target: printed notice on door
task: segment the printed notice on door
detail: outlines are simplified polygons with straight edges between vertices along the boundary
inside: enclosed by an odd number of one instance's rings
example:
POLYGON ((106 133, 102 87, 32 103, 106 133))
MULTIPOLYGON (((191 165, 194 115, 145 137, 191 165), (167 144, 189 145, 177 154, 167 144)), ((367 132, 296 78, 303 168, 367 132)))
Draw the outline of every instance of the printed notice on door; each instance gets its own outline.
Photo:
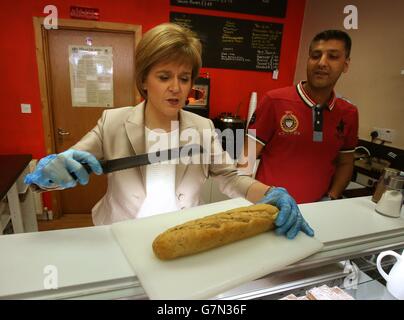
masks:
POLYGON ((113 107, 113 62, 112 47, 77 46, 69 45, 69 63, 71 88, 72 106, 75 107, 113 107))

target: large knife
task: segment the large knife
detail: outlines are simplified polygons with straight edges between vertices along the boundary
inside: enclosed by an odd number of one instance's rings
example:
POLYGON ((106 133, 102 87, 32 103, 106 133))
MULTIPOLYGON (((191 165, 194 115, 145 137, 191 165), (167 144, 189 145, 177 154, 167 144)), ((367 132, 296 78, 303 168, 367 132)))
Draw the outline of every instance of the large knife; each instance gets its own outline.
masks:
MULTIPOLYGON (((178 148, 169 149, 127 157, 114 159, 110 160, 99 160, 104 174, 126 169, 162 162, 174 159, 187 157, 191 157, 195 155, 203 153, 203 147, 198 144, 188 144, 190 145, 185 145, 178 148)), ((81 164, 84 166, 88 173, 93 172, 88 164, 81 164)))

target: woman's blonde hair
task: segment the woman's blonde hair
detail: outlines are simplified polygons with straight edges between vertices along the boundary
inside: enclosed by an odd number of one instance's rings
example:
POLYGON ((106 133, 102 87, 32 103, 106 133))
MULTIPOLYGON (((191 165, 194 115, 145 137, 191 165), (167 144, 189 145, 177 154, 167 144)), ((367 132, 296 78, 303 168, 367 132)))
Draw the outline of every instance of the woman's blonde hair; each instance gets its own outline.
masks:
POLYGON ((201 56, 202 50, 202 46, 200 41, 192 31, 179 25, 172 23, 163 23, 151 29, 144 34, 136 49, 135 60, 136 84, 138 90, 143 98, 147 99, 147 92, 143 89, 143 84, 151 68, 156 64, 162 62, 169 62, 171 61, 189 63, 192 65, 192 82, 198 77, 202 62, 201 56))

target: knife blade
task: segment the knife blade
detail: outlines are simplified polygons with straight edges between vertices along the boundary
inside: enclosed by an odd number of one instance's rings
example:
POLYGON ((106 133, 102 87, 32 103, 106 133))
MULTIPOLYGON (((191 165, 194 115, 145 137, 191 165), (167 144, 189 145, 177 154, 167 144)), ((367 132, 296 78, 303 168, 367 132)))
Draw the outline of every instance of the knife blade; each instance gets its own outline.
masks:
MULTIPOLYGON (((198 154, 202 154, 204 150, 202 146, 198 144, 190 144, 177 148, 162 150, 155 152, 148 153, 127 157, 108 160, 99 160, 104 174, 126 169, 152 164, 179 158, 184 157, 191 157, 198 154)), ((85 163, 82 164, 88 173, 91 173, 92 171, 89 165, 85 163)))

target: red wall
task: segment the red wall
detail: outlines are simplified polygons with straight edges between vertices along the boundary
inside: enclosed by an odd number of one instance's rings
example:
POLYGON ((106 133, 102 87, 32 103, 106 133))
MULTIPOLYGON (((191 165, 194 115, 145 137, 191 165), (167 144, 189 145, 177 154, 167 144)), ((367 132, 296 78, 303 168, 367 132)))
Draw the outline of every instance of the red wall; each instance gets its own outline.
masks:
POLYGON ((175 11, 241 18, 284 23, 284 29, 278 80, 272 80, 272 73, 268 72, 241 71, 237 70, 206 68, 202 71, 209 71, 211 78, 211 119, 221 112, 236 112, 237 106, 241 103, 240 113, 243 118, 247 115, 249 97, 252 91, 257 91, 259 99, 265 91, 292 84, 294 75, 305 3, 301 0, 288 0, 287 15, 285 19, 278 19, 227 12, 184 8, 180 7, 171 7, 168 0, 78 0, 74 1, 64 0, 43 1, 25 0, 13 1, 7 0, 2 2, 2 15, 0 33, 0 41, 1 45, 0 56, 1 71, 0 86, 2 100, 0 106, 0 154, 13 153, 32 153, 34 158, 42 157, 45 151, 38 79, 32 18, 34 16, 45 16, 42 9, 50 3, 58 7, 59 18, 69 18, 69 5, 87 6, 99 8, 102 21, 142 24, 143 32, 158 24, 169 20, 169 10, 175 11), (21 114, 20 109, 20 103, 30 103, 32 107, 32 114, 21 114))
POLYGON ((169 12, 169 0, 152 1, 148 0, 55 0, 49 1, 23 0, 13 1, 7 0, 1 2, 2 15, 0 33, 0 41, 1 45, 0 56, 1 73, 0 82, 0 92, 2 99, 0 106, 0 154, 13 153, 31 153, 35 159, 44 156, 45 150, 41 110, 39 85, 36 60, 34 32, 32 18, 34 16, 47 16, 43 12, 44 7, 49 4, 55 5, 58 9, 59 18, 69 18, 69 11, 70 5, 93 7, 99 8, 102 21, 141 24, 144 30, 148 30, 155 25, 167 21, 169 12), (20 103, 29 103, 32 107, 32 114, 22 114, 20 110, 20 103))
POLYGON ((209 72, 211 78, 210 115, 211 119, 221 112, 236 112, 237 106, 241 103, 240 115, 246 118, 249 98, 252 91, 258 91, 258 100, 266 90, 291 85, 293 81, 305 4, 305 0, 288 0, 287 15, 285 19, 279 19, 227 12, 185 8, 179 7, 171 7, 168 0, 59 0, 45 1, 23 0, 14 1, 6 0, 1 2, 1 9, 2 15, 0 33, 0 63, 1 67, 0 92, 2 100, 0 106, 0 154, 17 153, 31 153, 35 159, 45 155, 44 137, 43 133, 39 86, 36 59, 32 16, 46 16, 43 12, 44 7, 49 4, 55 5, 58 9, 59 18, 69 18, 69 11, 70 5, 93 7, 99 8, 101 21, 128 23, 142 25, 143 33, 158 23, 169 21, 169 11, 175 11, 265 21, 284 23, 284 27, 278 80, 272 80, 272 72, 263 72, 243 71, 224 69, 202 69, 209 72), (32 114, 22 114, 20 110, 20 103, 29 103, 32 107, 32 114))

